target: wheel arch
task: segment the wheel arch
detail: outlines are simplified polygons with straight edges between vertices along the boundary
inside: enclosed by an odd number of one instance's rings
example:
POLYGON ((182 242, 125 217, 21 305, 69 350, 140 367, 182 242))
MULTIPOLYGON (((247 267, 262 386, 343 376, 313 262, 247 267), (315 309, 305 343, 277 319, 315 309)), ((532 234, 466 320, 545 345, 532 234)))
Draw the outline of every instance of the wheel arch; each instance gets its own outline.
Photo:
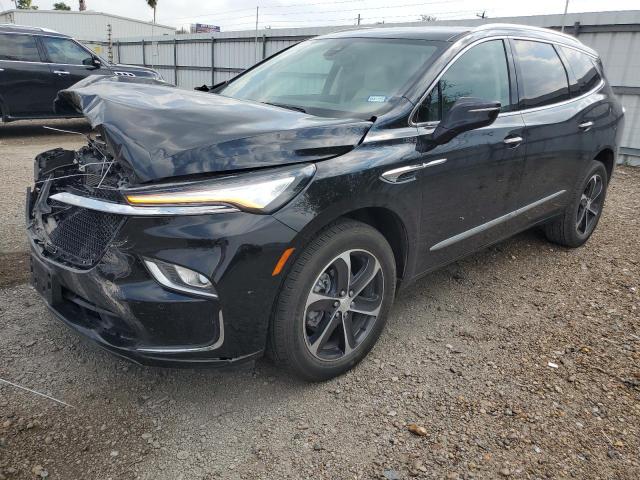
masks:
POLYGON ((601 151, 593 158, 604 165, 607 173, 607 180, 610 180, 614 170, 615 166, 615 154, 612 148, 607 147, 600 150, 601 151))
POLYGON ((10 113, 8 109, 7 105, 2 96, 1 94, 0 97, 0 121, 6 122, 9 118, 10 113))
POLYGON ((302 247, 311 239, 320 233, 323 229, 341 219, 349 219, 359 221, 368 225, 380 232, 388 242, 392 250, 396 265, 396 277, 401 280, 406 279, 408 275, 410 262, 409 233, 405 222, 398 213, 387 207, 381 206, 363 206, 350 209, 346 208, 335 211, 330 215, 322 215, 304 227, 299 233, 295 242, 302 247))

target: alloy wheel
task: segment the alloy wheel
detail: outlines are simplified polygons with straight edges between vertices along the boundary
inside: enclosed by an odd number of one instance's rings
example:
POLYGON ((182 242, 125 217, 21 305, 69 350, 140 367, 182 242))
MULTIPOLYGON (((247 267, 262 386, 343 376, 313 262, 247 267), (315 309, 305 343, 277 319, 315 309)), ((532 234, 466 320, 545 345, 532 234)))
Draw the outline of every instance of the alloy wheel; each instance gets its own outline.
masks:
POLYGON ((576 219, 576 227, 579 234, 585 235, 592 231, 596 223, 602 207, 601 196, 603 189, 603 182, 602 177, 598 174, 594 174, 589 180, 581 196, 576 219))
POLYGON ((334 258, 322 271, 314 283, 308 295, 304 310, 303 325, 305 343, 310 353, 315 357, 324 361, 333 361, 338 360, 352 353, 366 338, 376 321, 382 306, 384 290, 384 275, 378 259, 370 252, 363 250, 349 250, 334 258))

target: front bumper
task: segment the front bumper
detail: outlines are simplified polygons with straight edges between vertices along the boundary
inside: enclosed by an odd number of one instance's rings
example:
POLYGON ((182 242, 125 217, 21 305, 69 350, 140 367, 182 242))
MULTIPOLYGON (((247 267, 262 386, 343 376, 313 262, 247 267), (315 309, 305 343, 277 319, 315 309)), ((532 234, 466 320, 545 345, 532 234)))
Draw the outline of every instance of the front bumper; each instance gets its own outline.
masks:
POLYGON ((111 352, 139 363, 178 366, 188 364, 228 365, 260 356, 264 351, 270 316, 280 283, 280 277, 270 275, 280 256, 293 240, 296 232, 270 216, 235 212, 221 214, 157 217, 127 217, 96 264, 84 270, 58 261, 41 246, 30 229, 32 256, 32 282, 57 317, 74 330, 111 352), (156 259, 183 266, 205 274, 215 286, 218 298, 204 297, 168 289, 155 280, 144 265, 142 258, 156 259))

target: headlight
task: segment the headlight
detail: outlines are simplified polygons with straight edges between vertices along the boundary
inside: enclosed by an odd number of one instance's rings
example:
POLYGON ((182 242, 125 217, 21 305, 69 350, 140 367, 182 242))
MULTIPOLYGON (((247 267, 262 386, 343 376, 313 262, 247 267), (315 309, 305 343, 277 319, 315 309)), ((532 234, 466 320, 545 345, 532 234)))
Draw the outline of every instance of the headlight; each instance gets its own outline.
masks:
POLYGON ((300 192, 313 176, 316 170, 315 165, 307 165, 277 169, 272 169, 249 173, 245 173, 213 180, 176 184, 164 187, 133 189, 124 192, 127 200, 130 204, 138 206, 180 206, 231 205, 246 211, 261 213, 270 213, 280 208, 300 192))

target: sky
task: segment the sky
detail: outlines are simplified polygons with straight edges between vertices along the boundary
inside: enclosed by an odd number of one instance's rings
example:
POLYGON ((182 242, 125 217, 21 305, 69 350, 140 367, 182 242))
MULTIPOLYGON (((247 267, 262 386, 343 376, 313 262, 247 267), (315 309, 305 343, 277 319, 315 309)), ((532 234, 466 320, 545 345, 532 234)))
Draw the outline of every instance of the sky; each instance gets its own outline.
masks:
MULTIPOLYGON (((380 22, 406 22, 419 20, 421 15, 430 15, 442 20, 472 18, 484 12, 490 18, 510 16, 563 13, 566 0, 394 0, 199 0, 158 0, 157 13, 157 22, 179 28, 196 22, 222 26, 222 31, 255 29, 256 7, 259 6, 258 19, 259 28, 269 27, 274 28, 305 27, 329 25, 354 25, 357 17, 361 14, 361 24, 370 24, 380 22)), ((145 0, 86 0, 88 9, 149 21, 154 17, 145 0)), ((639 0, 570 0, 568 12, 639 9, 639 0)), ((33 0, 33 4, 42 9, 51 9, 56 0, 33 0)), ((13 8, 13 0, 0 0, 0 10, 13 8)), ((78 7, 78 0, 64 0, 75 11, 78 7)))

